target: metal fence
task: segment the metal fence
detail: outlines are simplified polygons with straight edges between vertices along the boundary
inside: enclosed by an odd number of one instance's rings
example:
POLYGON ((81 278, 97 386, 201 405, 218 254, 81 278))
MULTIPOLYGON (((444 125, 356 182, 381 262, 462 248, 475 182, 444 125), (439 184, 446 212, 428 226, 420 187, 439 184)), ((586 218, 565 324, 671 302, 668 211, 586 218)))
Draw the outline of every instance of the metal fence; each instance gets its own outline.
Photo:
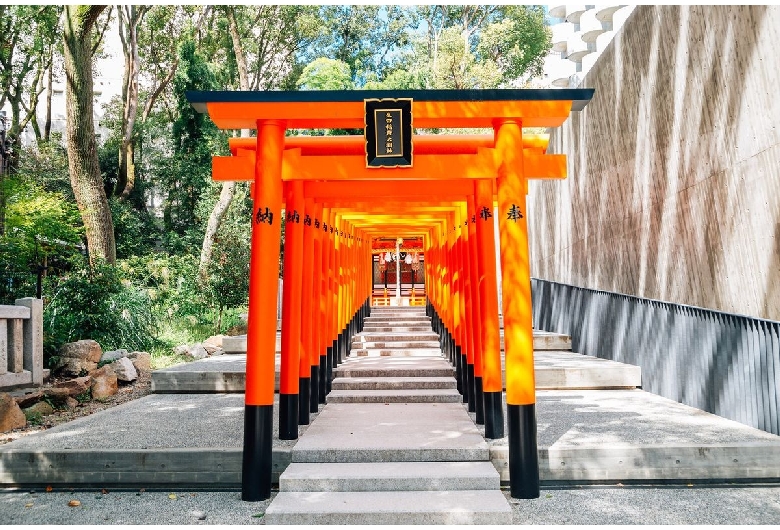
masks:
POLYGON ((774 434, 780 434, 780 397, 780 322, 773 321, 573 286, 545 280, 532 279, 533 321, 537 329, 568 334, 572 337, 572 350, 588 355, 641 366, 643 389, 677 401, 774 434))

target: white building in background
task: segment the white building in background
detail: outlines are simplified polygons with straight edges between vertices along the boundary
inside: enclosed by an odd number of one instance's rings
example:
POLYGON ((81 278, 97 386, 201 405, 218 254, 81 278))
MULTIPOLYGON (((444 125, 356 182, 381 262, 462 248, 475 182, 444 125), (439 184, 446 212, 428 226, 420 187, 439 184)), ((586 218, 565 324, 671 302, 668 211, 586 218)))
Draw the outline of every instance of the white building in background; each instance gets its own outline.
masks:
POLYGON ((552 50, 546 58, 543 77, 531 80, 531 84, 536 88, 576 88, 621 27, 635 7, 627 5, 549 5, 548 13, 552 35, 552 50))

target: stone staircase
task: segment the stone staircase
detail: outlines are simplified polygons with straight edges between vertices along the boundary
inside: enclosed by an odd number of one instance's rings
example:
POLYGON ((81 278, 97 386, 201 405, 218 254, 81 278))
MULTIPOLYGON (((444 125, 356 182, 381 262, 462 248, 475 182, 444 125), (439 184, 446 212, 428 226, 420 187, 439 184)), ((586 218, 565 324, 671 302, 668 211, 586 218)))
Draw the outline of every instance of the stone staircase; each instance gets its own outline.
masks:
POLYGON ((430 317, 426 316, 424 308, 416 308, 388 307, 386 308, 373 308, 370 316, 365 318, 364 329, 353 337, 351 347, 351 355, 360 356, 403 356, 441 357, 442 353, 440 348, 439 337, 432 329, 430 317))
POLYGON ((490 461, 489 447, 468 415, 456 386, 453 368, 444 358, 424 310, 415 308, 373 308, 362 332, 353 337, 351 356, 336 369, 327 404, 292 450, 292 462, 280 477, 279 492, 265 514, 265 524, 511 524, 511 509, 500 489, 500 476, 490 461))

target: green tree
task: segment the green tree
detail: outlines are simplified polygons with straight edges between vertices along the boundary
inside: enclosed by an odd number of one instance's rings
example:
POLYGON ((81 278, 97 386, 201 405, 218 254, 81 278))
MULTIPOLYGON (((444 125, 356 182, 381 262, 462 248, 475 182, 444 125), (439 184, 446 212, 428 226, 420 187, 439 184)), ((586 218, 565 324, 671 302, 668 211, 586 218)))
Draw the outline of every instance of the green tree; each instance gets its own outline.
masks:
POLYGON ((411 31, 418 26, 419 20, 416 10, 407 6, 377 5, 352 6, 347 5, 325 5, 320 7, 321 33, 303 56, 304 65, 310 63, 319 56, 331 57, 348 65, 356 85, 362 85, 366 80, 365 76, 373 73, 383 78, 385 70, 393 65, 395 53, 411 43, 411 31))
MULTIPOLYGON (((219 10, 218 26, 227 26, 227 31, 216 32, 217 35, 229 35, 229 40, 219 41, 222 54, 227 50, 222 76, 233 86, 237 83, 240 90, 270 90, 282 87, 288 88, 291 83, 300 73, 296 57, 312 40, 317 35, 319 24, 316 15, 318 9, 314 6, 222 6, 219 10)), ((213 246, 223 219, 233 199, 236 187, 235 182, 223 182, 220 193, 208 217, 202 244, 199 265, 199 279, 204 280, 211 259, 213 246)), ((241 135, 247 138, 250 134, 249 130, 242 130, 241 135)))
POLYGON ((191 38, 201 29, 210 10, 209 6, 141 6, 126 5, 117 7, 119 32, 125 63, 122 91, 121 140, 118 147, 119 159, 116 183, 114 194, 126 200, 134 190, 136 182, 136 150, 139 137, 137 125, 147 121, 156 103, 169 86, 176 72, 179 62, 177 51, 182 39, 191 38))
POLYGON ((163 209, 163 220, 167 238, 180 251, 198 247, 202 237, 203 208, 200 202, 211 185, 211 155, 227 152, 226 138, 205 115, 196 111, 187 100, 186 92, 192 90, 209 90, 214 88, 214 76, 207 62, 197 53, 195 43, 190 40, 183 44, 180 51, 180 64, 173 82, 173 87, 177 102, 177 116, 171 127, 171 143, 173 154, 160 168, 160 182, 166 194, 163 209))
POLYGON ((0 109, 8 103, 11 109, 10 122, 7 134, 19 149, 18 138, 20 133, 35 116, 39 97, 45 88, 43 82, 44 75, 51 65, 54 51, 59 33, 58 22, 62 10, 62 6, 9 5, 0 5, 0 109))
POLYGON ((303 70, 296 84, 302 90, 353 90, 355 87, 350 70, 349 65, 343 61, 325 58, 318 58, 306 66, 303 70))
POLYGON ((494 88, 516 84, 523 78, 540 74, 544 59, 551 47, 551 35, 544 22, 544 9, 540 6, 516 5, 490 6, 464 6, 432 5, 419 7, 419 14, 426 22, 428 29, 427 34, 416 41, 413 55, 407 59, 413 70, 423 77, 427 88, 494 88))

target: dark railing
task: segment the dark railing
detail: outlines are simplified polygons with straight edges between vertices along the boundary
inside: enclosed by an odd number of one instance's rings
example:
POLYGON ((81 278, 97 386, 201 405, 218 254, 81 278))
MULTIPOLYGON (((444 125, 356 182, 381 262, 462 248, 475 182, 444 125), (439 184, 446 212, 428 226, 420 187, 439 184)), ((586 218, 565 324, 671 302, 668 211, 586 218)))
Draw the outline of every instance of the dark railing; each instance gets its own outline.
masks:
POLYGON ((773 321, 573 286, 545 280, 532 279, 533 325, 538 329, 571 335, 573 351, 588 355, 640 366, 642 370, 642 389, 774 434, 780 434, 780 322, 773 321))

